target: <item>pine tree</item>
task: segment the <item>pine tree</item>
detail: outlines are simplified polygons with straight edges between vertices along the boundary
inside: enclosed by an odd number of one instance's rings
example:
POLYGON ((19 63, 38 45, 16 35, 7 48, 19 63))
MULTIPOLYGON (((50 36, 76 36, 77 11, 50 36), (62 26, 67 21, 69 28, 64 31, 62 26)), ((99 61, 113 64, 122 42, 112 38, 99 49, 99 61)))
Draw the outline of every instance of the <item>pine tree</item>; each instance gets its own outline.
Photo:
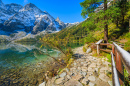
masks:
MULTIPOLYGON (((100 5, 101 2, 104 2, 104 15, 106 10, 107 10, 107 0, 102 1, 104 0, 85 0, 84 2, 80 3, 81 7, 83 7, 81 15, 85 18, 87 14, 88 16, 89 13, 93 13, 95 9, 96 9, 98 5, 100 5)), ((108 41, 108 26, 107 22, 103 23, 105 24, 104 29, 104 42, 107 43, 108 41)), ((105 14, 104 19, 106 21, 107 21, 107 17, 105 14)))

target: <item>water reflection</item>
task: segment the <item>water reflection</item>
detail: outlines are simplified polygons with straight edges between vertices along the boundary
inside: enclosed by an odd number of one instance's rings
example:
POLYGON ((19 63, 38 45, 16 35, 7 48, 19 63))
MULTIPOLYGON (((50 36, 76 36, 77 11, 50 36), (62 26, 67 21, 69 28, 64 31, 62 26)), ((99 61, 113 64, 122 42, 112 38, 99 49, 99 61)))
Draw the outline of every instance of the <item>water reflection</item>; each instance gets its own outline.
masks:
MULTIPOLYGON (((0 86, 37 86, 41 83, 42 83, 45 78, 45 75, 46 71, 56 72, 57 71, 63 66, 56 61, 57 59, 61 59, 65 58, 60 55, 62 55, 60 52, 53 48, 48 46, 49 45, 45 45, 41 48, 42 43, 36 43, 32 42, 30 43, 7 43, 9 44, 1 43, 0 46, 0 86), (45 54, 49 54, 50 56, 49 56, 45 54), (53 56, 55 58, 52 58, 53 56), (52 57, 50 57, 51 55, 52 57)), ((76 47, 81 46, 80 44, 68 44, 67 47, 76 47)), ((66 48, 62 46, 63 50, 64 49, 66 48)))
POLYGON ((30 64, 41 61, 47 59, 45 60, 50 60, 48 59, 49 57, 45 55, 43 54, 45 53, 49 53, 49 55, 52 55, 54 57, 58 57, 58 56, 60 52, 51 48, 47 47, 49 46, 45 46, 42 48, 40 48, 41 44, 40 43, 28 44, 22 44, 14 43, 10 43, 8 44, 0 44, 0 68, 1 68, 0 72, 3 72, 1 71, 6 70, 10 68, 16 68, 24 65, 25 66, 29 64, 30 64))

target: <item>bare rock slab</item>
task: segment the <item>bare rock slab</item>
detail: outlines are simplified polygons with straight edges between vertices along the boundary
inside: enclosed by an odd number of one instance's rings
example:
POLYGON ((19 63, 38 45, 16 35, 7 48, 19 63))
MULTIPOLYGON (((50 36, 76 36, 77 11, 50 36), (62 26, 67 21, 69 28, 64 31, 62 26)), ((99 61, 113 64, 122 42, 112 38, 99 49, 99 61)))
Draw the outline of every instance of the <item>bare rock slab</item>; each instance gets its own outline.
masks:
POLYGON ((94 76, 90 76, 87 78, 91 81, 95 81, 96 80, 94 76))
POLYGON ((72 79, 68 81, 63 85, 68 86, 83 86, 80 82, 73 79, 72 79))

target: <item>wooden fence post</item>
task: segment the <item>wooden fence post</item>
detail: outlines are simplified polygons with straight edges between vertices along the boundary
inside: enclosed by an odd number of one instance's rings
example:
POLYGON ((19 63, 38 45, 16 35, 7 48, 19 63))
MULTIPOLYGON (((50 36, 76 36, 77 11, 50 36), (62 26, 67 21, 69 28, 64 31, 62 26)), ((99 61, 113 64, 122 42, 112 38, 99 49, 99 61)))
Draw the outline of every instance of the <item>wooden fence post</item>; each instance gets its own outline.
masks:
POLYGON ((119 78, 120 85, 123 86, 124 80, 124 70, 123 65, 119 54, 116 49, 116 66, 119 78))
POLYGON ((115 48, 113 44, 112 45, 112 52, 114 56, 114 62, 115 60, 115 48))
POLYGON ((97 48, 97 53, 99 56, 100 52, 100 45, 98 43, 97 48))

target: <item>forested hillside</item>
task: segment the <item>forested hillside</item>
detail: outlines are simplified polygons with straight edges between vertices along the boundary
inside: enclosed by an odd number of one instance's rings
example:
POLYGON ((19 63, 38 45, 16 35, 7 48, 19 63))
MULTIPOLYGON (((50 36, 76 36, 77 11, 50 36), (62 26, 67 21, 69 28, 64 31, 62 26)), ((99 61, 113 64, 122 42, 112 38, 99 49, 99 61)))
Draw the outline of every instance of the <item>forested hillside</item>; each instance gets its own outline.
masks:
POLYGON ((128 2, 124 3, 123 2, 124 6, 122 6, 122 2, 111 2, 111 7, 110 5, 104 14, 104 10, 100 10, 100 11, 96 13, 96 12, 89 13, 89 18, 88 18, 84 21, 77 25, 71 26, 73 27, 68 27, 62 30, 57 33, 47 35, 42 39, 44 39, 48 38, 49 40, 54 39, 52 40, 62 41, 66 41, 66 39, 73 41, 70 39, 77 40, 84 40, 86 44, 87 43, 92 43, 104 38, 104 28, 105 24, 103 23, 107 23, 108 25, 108 41, 115 41, 120 42, 126 44, 125 50, 130 51, 130 48, 126 48, 128 44, 129 42, 130 44, 130 35, 129 28, 130 10, 130 6, 129 4, 130 2, 126 1, 128 2), (107 20, 104 20, 104 16, 107 16, 107 20))

